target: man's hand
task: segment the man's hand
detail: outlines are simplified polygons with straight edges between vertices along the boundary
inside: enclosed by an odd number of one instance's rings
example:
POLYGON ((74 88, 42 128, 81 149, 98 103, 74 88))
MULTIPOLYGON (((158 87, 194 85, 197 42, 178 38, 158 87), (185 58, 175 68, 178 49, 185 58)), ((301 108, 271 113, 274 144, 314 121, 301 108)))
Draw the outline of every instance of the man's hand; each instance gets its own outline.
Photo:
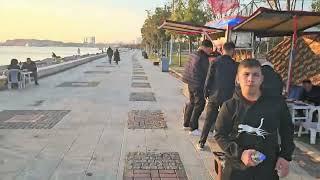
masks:
POLYGON ((253 153, 254 154, 256 151, 257 150, 249 149, 248 150, 244 150, 241 156, 241 160, 245 165, 249 167, 254 166, 256 166, 256 164, 252 159, 251 157, 253 153))
POLYGON ((289 162, 283 158, 279 157, 277 161, 275 169, 279 172, 278 173, 279 177, 286 177, 289 173, 289 162))

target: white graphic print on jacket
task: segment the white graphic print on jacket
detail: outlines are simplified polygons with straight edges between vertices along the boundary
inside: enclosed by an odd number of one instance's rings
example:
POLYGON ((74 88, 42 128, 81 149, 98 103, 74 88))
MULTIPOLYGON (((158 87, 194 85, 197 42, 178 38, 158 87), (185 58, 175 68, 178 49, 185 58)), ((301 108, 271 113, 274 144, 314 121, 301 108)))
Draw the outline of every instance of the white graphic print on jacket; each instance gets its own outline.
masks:
POLYGON ((245 132, 249 134, 255 135, 256 136, 260 136, 264 138, 265 140, 265 135, 271 134, 262 129, 261 128, 263 124, 264 118, 261 118, 260 123, 260 125, 256 128, 253 127, 248 125, 240 124, 239 123, 238 129, 239 127, 238 132, 240 133, 245 132))

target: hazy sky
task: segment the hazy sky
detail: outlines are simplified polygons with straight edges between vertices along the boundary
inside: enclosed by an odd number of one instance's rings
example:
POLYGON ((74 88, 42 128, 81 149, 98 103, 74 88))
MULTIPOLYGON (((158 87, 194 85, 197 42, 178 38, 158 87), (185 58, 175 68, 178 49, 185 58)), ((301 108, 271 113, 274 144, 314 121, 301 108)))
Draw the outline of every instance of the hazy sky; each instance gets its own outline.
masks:
POLYGON ((0 42, 8 39, 23 38, 31 38, 57 40, 68 42, 82 42, 83 38, 87 36, 96 36, 96 42, 132 41, 140 36, 140 29, 146 16, 145 10, 154 8, 168 2, 168 0, 0 0, 0 42))
MULTIPOLYGON (((140 36, 140 29, 146 16, 145 10, 152 10, 156 7, 172 1, 173 0, 0 0, 0 42, 8 39, 23 38, 31 38, 56 40, 68 42, 82 42, 84 37, 89 36, 96 36, 96 42, 113 42, 117 41, 130 42, 140 36)), ((305 0, 306 4, 310 4, 311 0, 305 0)), ((251 0, 242 0, 243 3, 251 0)), ((302 0, 297 0, 298 4, 302 0)))

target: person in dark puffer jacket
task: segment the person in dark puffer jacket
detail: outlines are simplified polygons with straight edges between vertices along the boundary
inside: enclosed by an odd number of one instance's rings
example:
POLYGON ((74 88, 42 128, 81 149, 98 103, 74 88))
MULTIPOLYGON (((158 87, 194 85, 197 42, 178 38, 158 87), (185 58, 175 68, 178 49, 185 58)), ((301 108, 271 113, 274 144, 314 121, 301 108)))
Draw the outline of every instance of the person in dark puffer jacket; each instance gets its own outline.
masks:
POLYGON ((293 140, 294 129, 289 110, 283 97, 279 96, 269 96, 262 93, 261 86, 263 79, 260 63, 254 59, 240 61, 236 78, 236 83, 241 87, 236 89, 233 97, 223 104, 218 115, 215 127, 216 132, 214 136, 217 143, 226 154, 226 158, 224 168, 222 172, 222 180, 277 180, 281 177, 287 176, 289 172, 289 163, 292 159, 292 155, 295 147, 293 140), (259 163, 253 160, 252 155, 258 152, 265 154, 266 159, 259 163), (280 143, 277 141, 280 136, 280 143))
POLYGON ((189 60, 185 67, 184 73, 182 79, 187 85, 188 83, 189 99, 190 101, 186 105, 184 113, 184 129, 189 129, 191 134, 195 135, 199 135, 202 133, 198 129, 199 123, 198 125, 198 120, 205 106, 204 89, 204 85, 208 69, 209 63, 208 57, 212 52, 213 45, 211 41, 207 40, 204 40, 199 48, 197 52, 189 55, 189 60))

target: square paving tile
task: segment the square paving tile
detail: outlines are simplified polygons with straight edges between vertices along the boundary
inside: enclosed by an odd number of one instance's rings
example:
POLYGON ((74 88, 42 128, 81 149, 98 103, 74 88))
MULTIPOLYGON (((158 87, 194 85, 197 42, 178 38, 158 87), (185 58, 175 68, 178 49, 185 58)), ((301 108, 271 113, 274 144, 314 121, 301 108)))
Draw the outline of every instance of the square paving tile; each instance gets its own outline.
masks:
POLYGON ((133 71, 144 71, 144 69, 142 68, 133 68, 133 71))
POLYGON ((124 170, 123 179, 132 179, 132 180, 140 178, 151 179, 161 179, 182 180, 186 180, 188 179, 183 165, 180 158, 179 154, 176 152, 166 152, 160 153, 150 152, 146 153, 142 152, 129 152, 126 157, 125 169, 124 170))
POLYGON ((148 77, 146 76, 132 76, 132 79, 135 80, 148 80, 148 77))
POLYGON ((130 101, 156 101, 156 99, 154 95, 154 93, 150 92, 132 92, 130 95, 130 101))
POLYGON ((151 88, 151 87, 150 83, 145 83, 137 82, 133 82, 131 85, 131 87, 138 88, 151 88))
POLYGON ((115 67, 115 65, 109 63, 109 60, 108 62, 104 61, 103 60, 102 64, 107 64, 107 66, 115 67))
POLYGON ((112 72, 108 71, 86 71, 83 73, 90 74, 108 74, 112 72))
POLYGON ((135 71, 134 70, 133 75, 145 75, 145 72, 140 72, 142 71, 137 72, 135 71))
POLYGON ((0 112, 0 129, 50 129, 56 125, 61 119, 71 111, 67 110, 5 110, 0 112))
POLYGON ((159 110, 152 111, 148 110, 132 110, 132 111, 128 113, 128 128, 131 129, 159 129, 166 128, 166 122, 164 119, 163 113, 159 110))
POLYGON ((58 87, 94 87, 98 86, 99 82, 93 81, 89 81, 91 82, 65 82, 57 86, 58 87))
POLYGON ((111 65, 98 65, 95 67, 115 67, 117 66, 111 65))
POLYGON ((134 67, 131 69, 136 70, 144 70, 143 67, 134 67))

